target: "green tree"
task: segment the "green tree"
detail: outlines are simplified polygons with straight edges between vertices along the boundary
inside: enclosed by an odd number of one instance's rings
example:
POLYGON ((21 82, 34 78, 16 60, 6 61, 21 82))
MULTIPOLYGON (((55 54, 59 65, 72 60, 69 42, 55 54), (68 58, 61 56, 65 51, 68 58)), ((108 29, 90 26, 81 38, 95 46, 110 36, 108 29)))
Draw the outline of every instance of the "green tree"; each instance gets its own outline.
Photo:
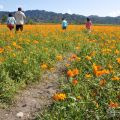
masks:
POLYGON ((7 16, 3 15, 2 18, 1 23, 4 24, 7 20, 7 16))

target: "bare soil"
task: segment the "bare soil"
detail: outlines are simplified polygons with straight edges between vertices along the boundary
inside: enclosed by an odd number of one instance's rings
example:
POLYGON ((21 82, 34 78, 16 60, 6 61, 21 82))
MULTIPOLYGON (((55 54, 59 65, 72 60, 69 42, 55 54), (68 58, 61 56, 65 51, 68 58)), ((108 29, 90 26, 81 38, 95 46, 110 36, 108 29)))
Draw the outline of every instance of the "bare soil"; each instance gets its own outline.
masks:
POLYGON ((66 68, 65 65, 67 62, 67 60, 62 60, 64 61, 58 62, 55 66, 55 70, 53 71, 48 71, 44 73, 40 81, 37 85, 28 86, 25 90, 19 92, 19 95, 18 93, 17 98, 15 104, 10 107, 11 108, 4 109, 0 109, 0 120, 32 120, 34 117, 35 113, 39 112, 50 106, 52 103, 53 102, 52 97, 55 93, 59 91, 60 82, 59 81, 63 76, 66 68), (20 112, 24 113, 22 114, 24 115, 20 118, 19 118, 15 115, 20 112))

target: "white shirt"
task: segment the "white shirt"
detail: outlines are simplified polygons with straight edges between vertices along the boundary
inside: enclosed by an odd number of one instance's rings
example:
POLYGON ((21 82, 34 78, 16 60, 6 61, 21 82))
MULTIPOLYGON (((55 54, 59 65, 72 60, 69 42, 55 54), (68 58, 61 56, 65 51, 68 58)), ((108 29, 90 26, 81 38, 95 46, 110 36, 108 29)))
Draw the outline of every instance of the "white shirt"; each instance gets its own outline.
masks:
POLYGON ((18 11, 15 13, 16 23, 18 25, 23 25, 24 24, 24 20, 26 17, 24 13, 20 11, 18 11))

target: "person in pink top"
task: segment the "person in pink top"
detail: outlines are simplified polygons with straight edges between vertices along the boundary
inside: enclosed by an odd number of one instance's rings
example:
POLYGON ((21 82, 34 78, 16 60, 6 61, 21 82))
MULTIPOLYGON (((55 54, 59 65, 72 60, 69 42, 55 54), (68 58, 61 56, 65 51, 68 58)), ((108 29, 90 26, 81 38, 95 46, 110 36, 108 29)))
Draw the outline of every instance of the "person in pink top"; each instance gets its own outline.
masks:
POLYGON ((87 30, 88 30, 89 34, 91 32, 92 24, 91 20, 89 19, 91 18, 87 18, 87 21, 85 25, 87 30))

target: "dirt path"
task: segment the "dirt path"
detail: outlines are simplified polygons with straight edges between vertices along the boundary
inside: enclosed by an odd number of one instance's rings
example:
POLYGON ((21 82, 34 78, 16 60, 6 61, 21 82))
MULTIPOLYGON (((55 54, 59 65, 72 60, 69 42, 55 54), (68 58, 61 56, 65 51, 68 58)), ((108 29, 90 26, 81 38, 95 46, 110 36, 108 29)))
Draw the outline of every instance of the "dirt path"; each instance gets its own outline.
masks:
POLYGON ((40 83, 38 85, 34 85, 21 92, 22 93, 18 95, 16 105, 13 106, 15 107, 12 107, 6 110, 4 109, 0 109, 0 120, 32 120, 34 116, 33 115, 37 112, 42 110, 46 107, 50 105, 52 102, 51 96, 52 97, 58 90, 59 92, 59 81, 62 76, 63 76, 63 72, 65 71, 65 66, 64 66, 67 62, 68 61, 64 60, 61 62, 57 63, 56 67, 55 65, 55 70, 54 72, 50 71, 48 71, 45 73, 44 73, 40 83), (20 113, 20 117, 22 114, 22 117, 21 118, 17 117, 17 114, 20 113))

